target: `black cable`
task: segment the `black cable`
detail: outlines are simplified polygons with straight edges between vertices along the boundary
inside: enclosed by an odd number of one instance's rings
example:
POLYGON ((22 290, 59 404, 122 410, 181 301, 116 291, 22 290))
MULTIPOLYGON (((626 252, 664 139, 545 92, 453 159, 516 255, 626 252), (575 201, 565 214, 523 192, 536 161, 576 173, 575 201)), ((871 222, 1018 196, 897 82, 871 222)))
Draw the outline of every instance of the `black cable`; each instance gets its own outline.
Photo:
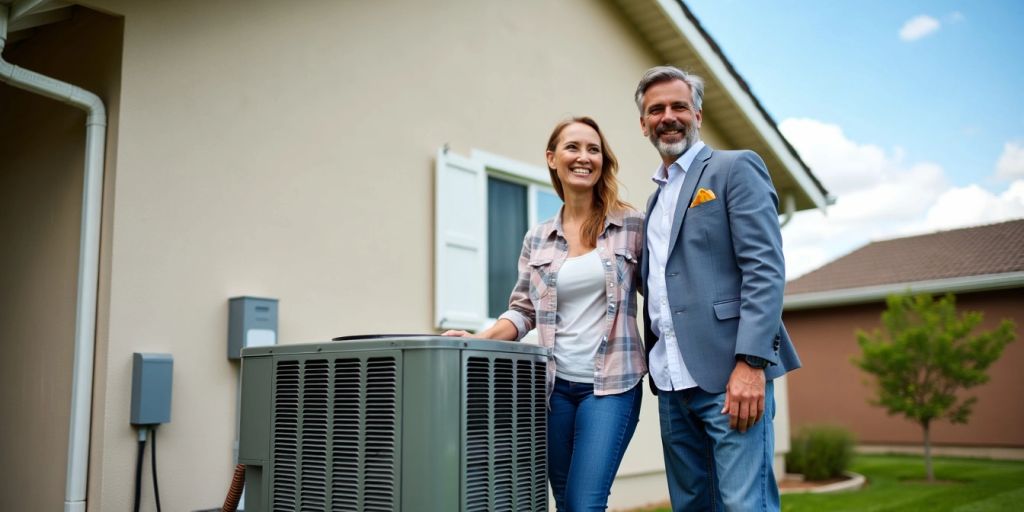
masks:
POLYGON ((156 427, 154 426, 150 432, 152 438, 151 453, 152 473, 154 493, 155 496, 157 512, 161 512, 161 508, 158 488, 157 467, 156 435, 156 427))
POLYGON ((141 482, 143 458, 145 447, 145 438, 142 434, 139 441, 135 479, 135 491, 134 506, 133 508, 134 512, 139 512, 140 507, 141 482))

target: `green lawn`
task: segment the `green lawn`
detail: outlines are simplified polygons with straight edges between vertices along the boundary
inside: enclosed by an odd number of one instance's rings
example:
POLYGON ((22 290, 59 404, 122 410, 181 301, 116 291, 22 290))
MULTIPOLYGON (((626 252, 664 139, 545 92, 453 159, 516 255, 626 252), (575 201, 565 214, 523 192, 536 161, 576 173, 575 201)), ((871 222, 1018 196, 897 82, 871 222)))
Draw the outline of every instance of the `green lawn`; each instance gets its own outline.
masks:
POLYGON ((787 512, 820 511, 888 511, 967 512, 1021 510, 1024 506, 1024 462, 976 459, 934 458, 935 477, 940 482, 931 484, 924 482, 923 458, 910 456, 858 456, 850 469, 866 476, 868 481, 864 489, 859 492, 811 495, 784 495, 783 510, 787 512))
MULTIPOLYGON (((850 511, 867 512, 897 511, 904 512, 920 511, 931 512, 971 512, 1024 510, 1024 462, 953 458, 934 458, 934 466, 937 483, 931 484, 923 482, 924 474, 923 462, 920 457, 863 455, 855 458, 851 470, 866 475, 868 483, 862 491, 828 494, 783 495, 782 510, 786 512, 850 511)), ((652 512, 667 512, 669 509, 656 509, 652 512)))

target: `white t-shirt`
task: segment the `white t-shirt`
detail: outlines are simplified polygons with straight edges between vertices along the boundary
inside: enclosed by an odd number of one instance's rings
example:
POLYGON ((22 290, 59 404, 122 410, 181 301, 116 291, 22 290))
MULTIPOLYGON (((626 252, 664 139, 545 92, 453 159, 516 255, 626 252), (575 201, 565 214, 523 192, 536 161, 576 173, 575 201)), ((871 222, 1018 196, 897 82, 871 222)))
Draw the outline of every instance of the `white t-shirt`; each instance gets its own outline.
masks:
POLYGON ((594 361, 602 336, 602 325, 607 307, 604 289, 605 277, 599 253, 595 250, 586 254, 567 258, 557 274, 557 311, 554 350, 557 377, 573 382, 594 383, 594 361))

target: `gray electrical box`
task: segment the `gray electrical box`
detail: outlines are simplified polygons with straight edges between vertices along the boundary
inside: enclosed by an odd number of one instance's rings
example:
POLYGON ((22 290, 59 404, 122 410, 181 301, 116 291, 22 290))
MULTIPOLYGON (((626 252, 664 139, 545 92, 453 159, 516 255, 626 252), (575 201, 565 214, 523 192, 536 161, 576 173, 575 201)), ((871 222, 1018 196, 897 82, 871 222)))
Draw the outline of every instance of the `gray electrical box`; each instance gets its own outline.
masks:
POLYGON ((171 413, 173 358, 170 354, 148 353, 134 353, 133 358, 130 422, 135 425, 148 425, 166 423, 170 421, 171 413))
POLYGON ((278 299, 243 296, 229 299, 228 345, 227 354, 229 359, 236 360, 240 358, 242 348, 252 347, 271 346, 276 344, 278 324, 278 299))

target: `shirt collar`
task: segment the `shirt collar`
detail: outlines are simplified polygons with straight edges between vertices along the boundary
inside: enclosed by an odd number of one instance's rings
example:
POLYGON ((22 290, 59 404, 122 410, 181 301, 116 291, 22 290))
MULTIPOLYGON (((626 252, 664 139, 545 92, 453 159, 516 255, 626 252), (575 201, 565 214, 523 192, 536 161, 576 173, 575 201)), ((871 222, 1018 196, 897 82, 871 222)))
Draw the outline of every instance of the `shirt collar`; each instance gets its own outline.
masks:
POLYGON ((698 154, 705 146, 702 140, 698 140, 689 148, 671 165, 667 169, 663 163, 658 167, 652 178, 654 182, 660 185, 667 184, 670 178, 669 172, 672 167, 677 168, 683 173, 687 172, 698 154))
MULTIPOLYGON (((552 233, 557 233, 564 238, 561 219, 564 206, 563 204, 551 223, 547 225, 546 229, 541 234, 545 238, 549 237, 552 233)), ((609 212, 605 219, 605 226, 606 230, 609 225, 623 226, 624 222, 624 211, 621 210, 617 211, 613 211, 609 212)))

